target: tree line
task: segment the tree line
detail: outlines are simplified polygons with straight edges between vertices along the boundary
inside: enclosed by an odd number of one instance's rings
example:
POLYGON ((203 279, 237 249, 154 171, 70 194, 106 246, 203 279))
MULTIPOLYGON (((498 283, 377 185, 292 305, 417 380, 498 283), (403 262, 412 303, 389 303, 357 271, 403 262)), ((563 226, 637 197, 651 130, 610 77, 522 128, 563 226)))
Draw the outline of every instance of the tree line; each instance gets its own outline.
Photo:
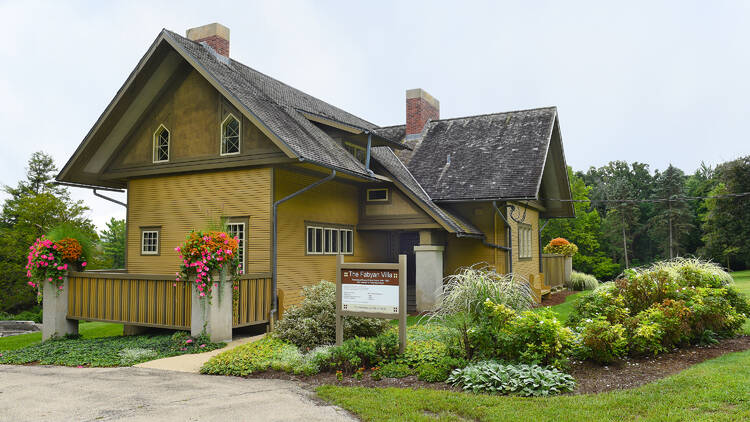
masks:
POLYGON ((99 232, 87 215, 89 209, 83 202, 71 199, 68 189, 53 182, 57 169, 52 158, 43 152, 35 152, 28 162, 26 177, 14 187, 5 185, 3 189, 10 196, 4 201, 0 215, 0 288, 0 312, 15 313, 31 307, 36 303, 35 293, 27 284, 25 265, 30 245, 38 238, 64 223, 74 227, 87 235, 95 245, 95 256, 87 257, 90 269, 105 268, 125 268, 125 221, 112 218, 106 225, 105 229, 99 232))
POLYGON ((713 167, 703 164, 691 175, 670 164, 665 170, 651 172, 648 163, 614 161, 602 167, 591 167, 586 172, 568 169, 573 199, 581 201, 575 203, 576 218, 551 220, 542 232, 542 241, 547 242, 554 237, 564 237, 578 245, 580 251, 573 259, 574 268, 605 280, 614 278, 626 268, 645 265, 658 260, 682 256, 697 256, 712 260, 734 270, 750 268, 750 196, 733 196, 727 195, 750 192, 750 155, 713 167))

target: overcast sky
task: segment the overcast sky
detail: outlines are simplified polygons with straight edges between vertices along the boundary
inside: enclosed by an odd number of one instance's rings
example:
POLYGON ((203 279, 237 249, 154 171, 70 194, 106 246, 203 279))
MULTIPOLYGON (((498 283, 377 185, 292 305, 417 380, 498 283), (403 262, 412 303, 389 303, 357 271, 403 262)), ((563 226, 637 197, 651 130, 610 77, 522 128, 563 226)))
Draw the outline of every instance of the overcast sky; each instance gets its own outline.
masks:
MULTIPOLYGON (((613 160, 642 161, 659 170, 671 163, 691 173, 702 161, 713 164, 750 154, 746 128, 750 109, 750 2, 584 2, 560 1, 538 2, 384 2, 223 2, 219 1, 173 2, 144 1, 36 2, 0 0, 0 19, 3 34, 0 51, 0 184, 16 185, 32 152, 44 149, 62 167, 163 27, 184 34, 185 29, 217 21, 231 28, 231 57, 381 126, 405 123, 405 89, 421 87, 439 99, 443 118, 554 105, 558 107, 567 162, 576 170, 601 165, 613 160)), ((73 189, 75 197, 86 201, 99 228, 111 217, 124 218, 124 208, 93 197, 89 191, 73 189)))

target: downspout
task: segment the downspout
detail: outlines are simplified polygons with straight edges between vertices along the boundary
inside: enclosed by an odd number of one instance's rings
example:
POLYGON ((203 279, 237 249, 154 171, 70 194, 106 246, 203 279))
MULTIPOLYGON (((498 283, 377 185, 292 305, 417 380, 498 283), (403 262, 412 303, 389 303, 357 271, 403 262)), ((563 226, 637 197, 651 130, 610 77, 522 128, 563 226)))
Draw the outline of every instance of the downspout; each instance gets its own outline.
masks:
POLYGON ((307 186, 275 202, 274 201, 272 212, 273 226, 272 230, 273 234, 272 271, 272 283, 273 299, 272 308, 270 312, 270 319, 269 323, 273 326, 275 320, 278 313, 277 274, 277 258, 278 254, 277 241, 278 236, 277 223, 278 206, 283 203, 303 193, 327 182, 335 178, 336 174, 336 170, 332 170, 330 175, 307 186))
POLYGON ((538 240, 539 246, 539 272, 543 274, 543 266, 542 245, 542 232, 546 226, 551 220, 549 218, 542 226, 539 230, 538 240))
POLYGON ((120 205, 126 208, 127 210, 128 206, 127 204, 122 202, 98 193, 96 188, 93 188, 93 193, 95 196, 106 200, 120 205))
POLYGON ((513 260, 512 251, 512 236, 511 227, 509 223, 501 211, 497 206, 497 201, 492 201, 492 205, 497 214, 502 218, 506 225, 506 233, 508 257, 508 273, 512 273, 513 269, 512 258, 513 260))

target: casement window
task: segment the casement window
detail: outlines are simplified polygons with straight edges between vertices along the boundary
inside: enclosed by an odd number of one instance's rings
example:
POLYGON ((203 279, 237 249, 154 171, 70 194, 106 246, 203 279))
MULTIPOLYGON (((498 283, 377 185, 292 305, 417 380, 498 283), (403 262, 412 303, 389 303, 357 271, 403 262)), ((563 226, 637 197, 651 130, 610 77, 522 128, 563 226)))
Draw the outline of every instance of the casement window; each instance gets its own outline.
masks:
POLYGON ((519 259, 528 259, 532 258, 532 249, 533 235, 532 226, 525 224, 519 224, 518 229, 518 253, 519 259))
POLYGON ((322 225, 306 225, 306 253, 310 255, 322 255, 349 254, 353 254, 354 245, 353 244, 353 230, 348 228, 338 227, 328 227, 322 225))
POLYGON ((141 255, 159 255, 160 231, 160 227, 141 227, 141 255))
POLYGON ((228 218, 226 225, 226 231, 232 238, 237 237, 239 241, 238 244, 239 269, 244 273, 245 272, 247 235, 248 222, 246 218, 228 218))
POLYGON ((366 160, 366 150, 364 147, 348 142, 344 142, 344 146, 347 151, 359 161, 364 164, 366 160))
POLYGON ((170 138, 170 132, 164 125, 160 125, 159 127, 153 135, 153 162, 156 163, 169 162, 170 138))
POLYGON ((367 189, 366 193, 368 202, 389 202, 389 188, 377 188, 375 189, 367 189))
POLYGON ((231 155, 240 153, 240 121, 235 116, 230 113, 222 123, 221 128, 221 155, 231 155))

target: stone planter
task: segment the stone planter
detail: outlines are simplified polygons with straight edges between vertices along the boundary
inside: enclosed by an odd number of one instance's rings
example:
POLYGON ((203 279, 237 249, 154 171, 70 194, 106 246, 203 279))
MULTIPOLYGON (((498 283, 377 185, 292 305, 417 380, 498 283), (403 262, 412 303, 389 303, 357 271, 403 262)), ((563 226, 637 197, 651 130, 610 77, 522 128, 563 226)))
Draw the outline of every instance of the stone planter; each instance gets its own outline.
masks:
POLYGON ((78 320, 67 320, 68 302, 68 294, 69 286, 68 275, 66 274, 62 285, 63 289, 60 289, 47 281, 42 281, 43 289, 43 314, 42 339, 45 340, 55 337, 61 337, 70 334, 78 334, 78 320))
POLYGON ((211 277, 213 282, 220 279, 218 287, 213 287, 211 299, 199 296, 200 292, 198 291, 194 282, 191 282, 192 299, 191 304, 191 336, 196 337, 204 333, 209 337, 211 342, 228 342, 232 340, 232 283, 223 270, 220 274, 215 274, 211 277))

